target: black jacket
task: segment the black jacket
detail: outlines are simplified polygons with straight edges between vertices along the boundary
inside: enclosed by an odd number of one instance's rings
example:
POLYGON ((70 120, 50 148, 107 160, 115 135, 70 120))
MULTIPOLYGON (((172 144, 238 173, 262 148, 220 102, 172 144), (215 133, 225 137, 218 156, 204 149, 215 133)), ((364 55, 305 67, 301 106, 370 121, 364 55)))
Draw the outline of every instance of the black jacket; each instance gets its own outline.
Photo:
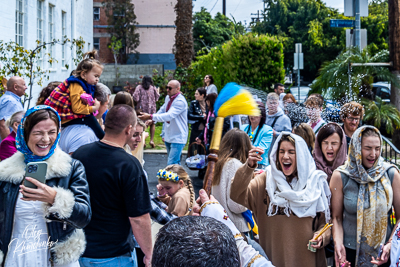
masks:
POLYGON ((197 100, 192 100, 194 101, 191 101, 188 111, 188 120, 190 120, 196 122, 192 124, 192 130, 198 130, 199 127, 201 123, 205 124, 205 120, 199 103, 197 100))
MULTIPOLYGON (((90 222, 91 216, 91 211, 89 193, 89 189, 83 164, 80 161, 73 159, 67 154, 57 149, 53 155, 47 160, 48 166, 46 178, 46 184, 56 189, 57 193, 53 206, 48 204, 43 206, 47 221, 48 234, 50 241, 56 242, 51 248, 51 259, 56 265, 61 264, 65 264, 77 261, 84 251, 86 243, 85 236, 82 229, 90 222)), ((3 253, 5 259, 0 263, 3 267, 8 250, 8 246, 11 240, 13 228, 15 208, 19 192, 19 186, 22 182, 24 177, 25 169, 24 157, 22 153, 18 152, 0 163, 0 254, 3 253)))
MULTIPOLYGON (((198 138, 204 142, 204 132, 206 128, 208 128, 207 133, 207 142, 209 146, 211 143, 212 135, 214 130, 214 126, 216 118, 217 117, 209 117, 208 126, 206 122, 206 124, 204 129, 198 137, 198 138)), ((224 117, 224 122, 222 131, 221 140, 225 133, 230 130, 230 121, 229 117, 225 118, 224 117)), ((208 115, 208 110, 207 113, 208 115)), ((205 121, 207 122, 207 120, 205 121)))

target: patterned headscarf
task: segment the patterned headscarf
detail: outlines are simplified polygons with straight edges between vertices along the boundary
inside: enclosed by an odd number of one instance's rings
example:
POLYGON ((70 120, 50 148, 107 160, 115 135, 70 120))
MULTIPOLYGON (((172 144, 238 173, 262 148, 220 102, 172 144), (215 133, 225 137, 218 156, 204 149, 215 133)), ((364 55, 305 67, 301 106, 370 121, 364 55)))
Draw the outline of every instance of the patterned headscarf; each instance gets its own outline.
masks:
POLYGON ((38 156, 34 154, 29 148, 24 137, 24 125, 26 121, 26 118, 35 112, 46 109, 50 110, 56 114, 59 122, 58 128, 61 129, 61 121, 60 117, 56 111, 52 107, 45 105, 39 105, 29 109, 26 113, 19 126, 17 131, 16 140, 16 144, 17 150, 24 154, 25 159, 25 163, 43 161, 51 157, 53 154, 56 148, 60 138, 60 131, 58 132, 57 137, 55 141, 50 149, 49 153, 45 156, 38 156))
POLYGON ((379 157, 371 168, 366 170, 362 164, 361 145, 363 130, 372 129, 378 133, 382 145, 382 139, 379 130, 372 126, 363 126, 355 131, 352 137, 349 149, 348 158, 344 165, 340 166, 337 170, 347 175, 351 179, 359 184, 359 189, 357 205, 357 235, 356 266, 370 266, 371 256, 377 257, 379 249, 381 243, 385 243, 388 219, 387 214, 391 207, 393 198, 393 192, 389 178, 385 174, 388 168, 385 165, 382 157, 379 157))

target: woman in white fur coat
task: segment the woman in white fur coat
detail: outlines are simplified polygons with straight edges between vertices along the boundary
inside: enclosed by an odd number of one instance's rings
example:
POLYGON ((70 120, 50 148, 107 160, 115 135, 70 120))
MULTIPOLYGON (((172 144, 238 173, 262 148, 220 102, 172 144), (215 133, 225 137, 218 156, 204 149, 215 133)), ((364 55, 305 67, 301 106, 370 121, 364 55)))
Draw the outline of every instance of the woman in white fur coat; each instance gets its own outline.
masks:
POLYGON ((16 140, 18 153, 0 163, 0 265, 8 267, 53 266, 79 267, 78 259, 85 249, 86 243, 83 228, 88 224, 91 218, 91 212, 89 196, 89 190, 83 165, 79 162, 57 148, 60 132, 60 118, 55 110, 47 106, 37 106, 28 110, 18 129, 16 140), (26 165, 31 162, 47 162, 46 184, 25 176, 26 165), (35 185, 36 189, 24 187, 24 178, 35 185))

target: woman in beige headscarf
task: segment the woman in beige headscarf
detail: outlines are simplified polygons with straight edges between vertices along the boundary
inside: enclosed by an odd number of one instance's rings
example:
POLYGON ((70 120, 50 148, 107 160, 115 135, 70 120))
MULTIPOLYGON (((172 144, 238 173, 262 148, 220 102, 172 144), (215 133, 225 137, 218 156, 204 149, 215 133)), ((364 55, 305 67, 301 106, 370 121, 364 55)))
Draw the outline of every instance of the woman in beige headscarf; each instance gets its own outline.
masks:
POLYGON ((400 220, 400 175, 393 165, 385 162, 381 156, 382 150, 382 140, 378 129, 372 126, 363 126, 354 132, 350 143, 347 162, 333 172, 330 184, 332 196, 333 237, 335 245, 335 252, 336 266, 351 263, 352 267, 356 266, 371 267, 375 264, 384 264, 388 259, 391 246, 389 238, 391 234, 390 217, 393 205, 397 220, 400 220), (380 245, 388 242, 379 260, 375 260, 378 256, 380 245))

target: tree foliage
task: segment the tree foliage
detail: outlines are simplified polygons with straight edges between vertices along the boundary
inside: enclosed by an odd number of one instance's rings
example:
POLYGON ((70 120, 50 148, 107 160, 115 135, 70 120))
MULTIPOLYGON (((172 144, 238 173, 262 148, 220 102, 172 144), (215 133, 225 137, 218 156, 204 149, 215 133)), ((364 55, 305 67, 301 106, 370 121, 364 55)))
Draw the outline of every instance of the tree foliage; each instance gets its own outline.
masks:
POLYGON ((388 62, 389 53, 387 50, 383 50, 373 55, 369 46, 362 51, 356 48, 349 49, 342 52, 337 58, 322 65, 319 75, 312 86, 313 93, 323 93, 326 89, 330 88, 330 96, 334 99, 358 100, 362 97, 373 99, 372 86, 373 80, 385 81, 389 81, 395 84, 400 84, 395 75, 393 75, 387 67, 367 66, 356 66, 352 67, 350 72, 351 84, 349 84, 349 75, 348 71, 349 63, 363 63, 384 62, 388 62))
POLYGON ((379 1, 381 0, 374 0, 369 5, 369 17, 361 17, 361 28, 367 29, 367 34, 368 44, 372 53, 376 53, 382 49, 389 50, 388 43, 389 39, 388 24, 388 0, 379 1))
POLYGON ((377 98, 377 102, 365 99, 362 100, 362 103, 365 109, 365 115, 364 120, 369 123, 370 123, 379 129, 380 128, 385 132, 391 135, 393 134, 395 129, 400 129, 400 113, 394 105, 383 102, 378 96, 377 98), (382 128, 383 125, 383 130, 382 128))
POLYGON ((175 42, 174 50, 176 65, 180 65, 180 64, 184 67, 188 67, 191 63, 194 56, 193 44, 192 25, 192 0, 178 0, 175 9, 176 15, 177 13, 175 24, 176 25, 175 42))
MULTIPOLYGON (((30 98, 26 99, 26 94, 24 101, 28 100, 28 107, 29 109, 30 101, 32 98, 32 88, 34 83, 37 83, 41 87, 44 79, 49 79, 50 70, 44 68, 38 64, 38 60, 45 56, 47 63, 52 64, 59 61, 52 57, 50 53, 46 53, 42 54, 41 51, 46 49, 46 47, 50 47, 58 44, 63 45, 70 45, 71 52, 75 47, 75 56, 72 60, 76 66, 81 60, 83 56, 83 50, 85 42, 82 37, 72 40, 64 36, 62 41, 55 39, 47 43, 42 43, 37 40, 37 47, 31 50, 27 49, 12 41, 8 42, 0 41, 0 62, 2 62, 2 68, 0 68, 0 79, 12 76, 18 76, 29 79, 30 93, 30 98)), ((0 88, 0 97, 4 92, 4 88, 0 88)), ((68 69, 69 65, 65 63, 65 67, 68 69)))
POLYGON ((129 0, 105 0, 103 4, 107 18, 107 23, 111 26, 107 28, 112 38, 114 37, 118 40, 122 41, 122 47, 119 54, 118 59, 120 63, 126 63, 128 57, 127 55, 132 51, 136 52, 135 49, 140 45, 139 35, 136 31, 136 16, 134 12, 134 4, 129 0))
POLYGON ((283 82, 284 78, 283 57, 283 48, 282 44, 277 38, 264 35, 247 34, 231 40, 219 47, 212 48, 209 54, 198 57, 196 62, 192 64, 194 70, 192 74, 196 77, 203 77, 208 74, 212 75, 217 88, 222 88, 227 82, 236 82, 240 84, 245 84, 249 86, 267 91, 273 83, 279 82, 283 82))
POLYGON ((218 12, 213 19, 211 15, 203 6, 200 11, 195 13, 193 17, 193 31, 194 47, 196 54, 203 48, 207 50, 213 47, 221 45, 225 42, 232 39, 232 37, 245 34, 245 29, 241 22, 237 23, 229 19, 229 18, 218 12))
MULTIPOLYGON (((335 9, 326 6, 324 2, 320 0, 282 0, 278 1, 270 0, 265 0, 267 8, 264 13, 264 21, 255 24, 253 28, 253 32, 262 33, 266 33, 278 36, 283 41, 285 58, 285 68, 291 69, 293 66, 293 56, 295 43, 303 43, 304 63, 305 69, 301 72, 305 80, 313 80, 323 62, 333 60, 341 51, 345 49, 346 39, 344 28, 334 28, 330 27, 330 19, 351 19, 344 16, 335 9)), ((372 1, 369 6, 369 16, 362 19, 362 28, 367 29, 368 43, 371 47, 371 51, 375 53, 382 49, 387 49, 388 32, 387 1, 372 1)))

